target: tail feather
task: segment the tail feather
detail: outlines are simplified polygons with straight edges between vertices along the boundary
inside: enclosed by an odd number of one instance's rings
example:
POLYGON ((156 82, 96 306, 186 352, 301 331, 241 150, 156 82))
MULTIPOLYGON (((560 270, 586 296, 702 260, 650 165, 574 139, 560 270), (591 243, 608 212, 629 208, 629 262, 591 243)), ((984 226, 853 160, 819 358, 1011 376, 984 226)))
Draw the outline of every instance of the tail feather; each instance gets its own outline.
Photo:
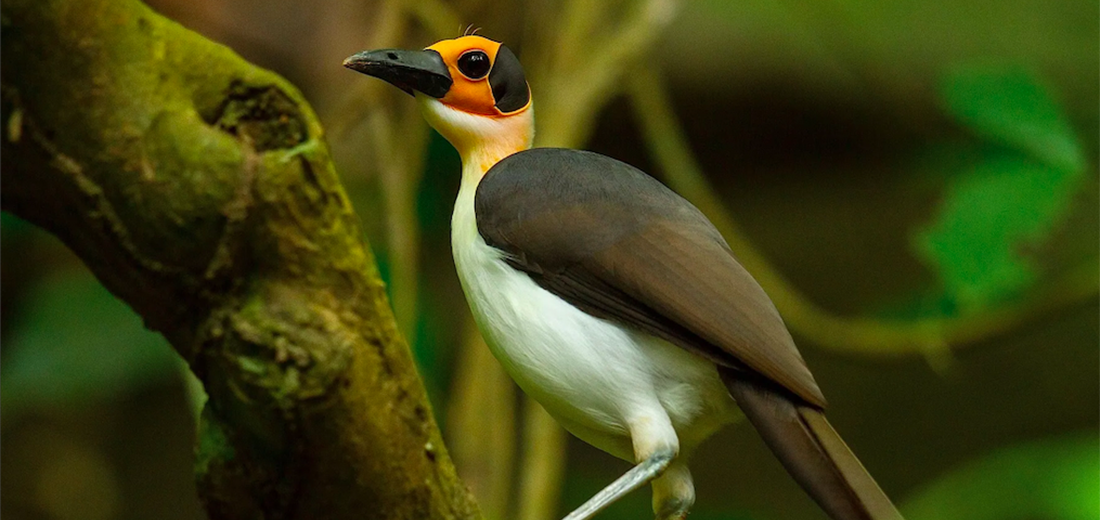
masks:
POLYGON ((724 368, 719 368, 722 378, 734 399, 769 447, 792 476, 833 520, 898 520, 902 518, 893 504, 817 408, 797 402, 795 397, 780 390, 773 385, 744 378, 742 373, 724 368))

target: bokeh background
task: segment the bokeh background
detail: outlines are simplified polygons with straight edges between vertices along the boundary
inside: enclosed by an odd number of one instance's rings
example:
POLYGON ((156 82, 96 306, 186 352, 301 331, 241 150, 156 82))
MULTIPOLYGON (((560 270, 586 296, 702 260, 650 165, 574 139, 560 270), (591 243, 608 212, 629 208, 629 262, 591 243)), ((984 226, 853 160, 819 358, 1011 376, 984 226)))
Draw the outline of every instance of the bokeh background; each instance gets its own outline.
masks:
MULTIPOLYGON (((344 56, 373 47, 418 47, 462 33, 468 23, 515 49, 529 70, 542 144, 583 146, 640 166, 705 206, 776 300, 830 402, 830 419, 910 520, 1088 520, 1100 518, 1100 349, 1098 345, 1100 74, 1100 8, 1094 0, 1027 0, 934 2, 911 0, 604 2, 533 0, 528 2, 355 0, 151 0, 154 9, 287 77, 306 93, 326 126, 338 167, 389 285, 400 325, 412 343, 451 453, 490 519, 559 517, 626 470, 628 465, 583 444, 549 431, 478 343, 455 275, 449 249, 449 214, 458 184, 459 159, 447 143, 423 126, 409 97, 339 66, 344 56), (545 507, 530 507, 530 467, 563 461, 565 477, 541 485, 545 507)), ((203 397, 167 344, 103 288, 57 240, 6 213, 2 219, 0 337, 0 516, 10 519, 202 519, 191 476, 195 412, 203 397)), ((699 497, 692 519, 824 519, 746 425, 725 430, 702 446, 692 465, 699 497)), ((649 490, 636 493, 601 516, 607 520, 649 517, 649 490)))

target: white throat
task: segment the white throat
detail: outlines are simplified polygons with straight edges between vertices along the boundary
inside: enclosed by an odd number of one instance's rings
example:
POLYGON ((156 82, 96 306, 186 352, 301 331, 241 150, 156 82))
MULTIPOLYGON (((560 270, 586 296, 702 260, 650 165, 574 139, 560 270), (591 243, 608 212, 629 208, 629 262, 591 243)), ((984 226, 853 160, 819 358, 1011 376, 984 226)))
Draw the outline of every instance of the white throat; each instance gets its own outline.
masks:
POLYGON ((497 117, 474 114, 450 107, 434 98, 418 93, 417 98, 427 122, 449 141, 460 154, 463 166, 462 189, 467 189, 467 183, 474 189, 486 171, 502 159, 514 153, 531 148, 534 135, 533 106, 515 115, 497 117))

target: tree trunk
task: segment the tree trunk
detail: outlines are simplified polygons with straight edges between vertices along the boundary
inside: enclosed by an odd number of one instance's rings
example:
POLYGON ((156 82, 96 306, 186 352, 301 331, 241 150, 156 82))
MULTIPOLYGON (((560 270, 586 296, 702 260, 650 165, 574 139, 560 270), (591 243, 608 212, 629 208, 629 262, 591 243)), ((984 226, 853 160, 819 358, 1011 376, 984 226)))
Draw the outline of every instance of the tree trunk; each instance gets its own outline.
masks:
POLYGON ((298 91, 284 80, 160 16, 136 0, 10 0, 2 4, 2 207, 56 234, 83 259, 102 283, 143 317, 147 326, 165 335, 205 385, 209 398, 199 431, 196 471, 201 497, 211 518, 395 519, 474 518, 479 516, 445 449, 407 345, 399 335, 371 255, 362 242, 359 223, 336 176, 317 119, 298 91))

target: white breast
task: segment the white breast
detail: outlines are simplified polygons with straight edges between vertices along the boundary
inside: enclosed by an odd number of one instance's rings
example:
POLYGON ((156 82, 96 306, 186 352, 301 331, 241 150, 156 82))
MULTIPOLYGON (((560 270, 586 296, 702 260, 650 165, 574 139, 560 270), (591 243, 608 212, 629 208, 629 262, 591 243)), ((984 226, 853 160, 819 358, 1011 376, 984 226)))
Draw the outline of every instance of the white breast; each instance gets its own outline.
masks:
POLYGON ((494 355, 523 390, 543 405, 563 426, 587 442, 628 461, 633 459, 628 428, 632 418, 653 413, 667 414, 677 432, 682 450, 688 450, 735 417, 735 408, 712 363, 657 338, 591 316, 537 285, 528 275, 506 264, 500 251, 487 245, 477 230, 473 204, 476 184, 464 181, 452 218, 452 249, 459 277, 476 321, 494 355))

